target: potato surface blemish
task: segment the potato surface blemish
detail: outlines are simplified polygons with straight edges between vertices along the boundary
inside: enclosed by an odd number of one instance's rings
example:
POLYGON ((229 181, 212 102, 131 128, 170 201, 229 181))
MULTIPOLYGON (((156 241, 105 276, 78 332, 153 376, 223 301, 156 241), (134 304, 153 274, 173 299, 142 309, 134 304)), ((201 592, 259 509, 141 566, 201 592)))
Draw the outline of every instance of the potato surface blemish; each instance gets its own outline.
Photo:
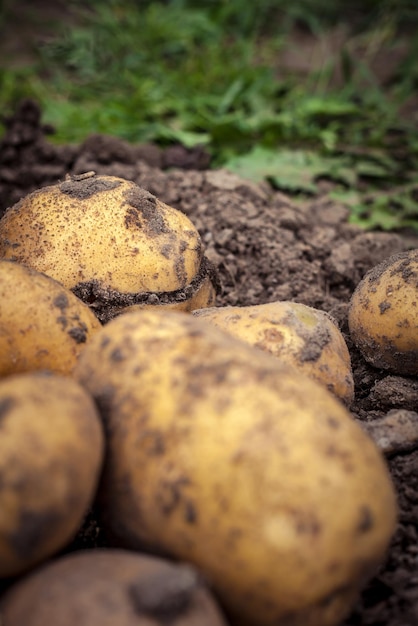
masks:
POLYGON ((74 199, 81 200, 89 199, 96 194, 114 189, 121 184, 119 181, 94 177, 85 178, 75 177, 60 184, 59 185, 59 190, 64 194, 66 194, 74 199))

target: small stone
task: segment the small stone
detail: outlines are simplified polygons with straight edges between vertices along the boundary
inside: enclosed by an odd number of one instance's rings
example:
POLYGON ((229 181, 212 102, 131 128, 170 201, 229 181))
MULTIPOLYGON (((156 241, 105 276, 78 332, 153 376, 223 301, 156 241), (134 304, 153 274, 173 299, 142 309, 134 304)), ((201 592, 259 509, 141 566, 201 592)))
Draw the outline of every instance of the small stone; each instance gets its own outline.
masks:
POLYGON ((411 451, 418 448, 418 412, 401 409, 396 409, 390 411, 382 418, 369 422, 358 422, 369 435, 384 454, 390 456, 411 451))

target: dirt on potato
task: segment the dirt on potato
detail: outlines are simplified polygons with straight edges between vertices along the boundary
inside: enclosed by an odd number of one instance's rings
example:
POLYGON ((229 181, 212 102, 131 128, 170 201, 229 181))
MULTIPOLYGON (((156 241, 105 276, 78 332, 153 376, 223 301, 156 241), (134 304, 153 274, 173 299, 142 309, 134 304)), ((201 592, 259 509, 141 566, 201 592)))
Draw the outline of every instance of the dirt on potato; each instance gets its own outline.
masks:
MULTIPOLYGON (((390 255, 418 246, 418 237, 402 234, 363 231, 348 222, 348 209, 324 195, 297 205, 291 198, 266 186, 257 186, 223 170, 209 170, 209 158, 202 149, 188 150, 179 145, 163 149, 153 145, 132 145, 111 136, 92 135, 81 145, 56 146, 45 137, 52 130, 42 125, 40 109, 32 101, 25 101, 7 122, 6 132, 0 143, 0 214, 32 190, 64 180, 66 174, 79 175, 92 171, 132 180, 163 201, 187 214, 201 234, 207 256, 218 268, 220 289, 217 305, 253 305, 279 300, 291 300, 324 310, 334 317, 345 337, 351 355, 355 387, 355 399, 351 410, 366 428, 390 414, 391 444, 385 448, 399 499, 399 525, 385 564, 365 589, 357 605, 341 626, 416 626, 418 622, 418 428, 399 429, 398 436, 393 436, 398 418, 400 427, 407 411, 409 423, 418 423, 418 380, 375 369, 366 363, 353 344, 348 333, 347 314, 350 295, 365 273, 390 255)), ((104 541, 94 515, 87 520, 83 529, 69 549, 102 545, 104 541)), ((386 440, 378 428, 380 440, 386 440)))

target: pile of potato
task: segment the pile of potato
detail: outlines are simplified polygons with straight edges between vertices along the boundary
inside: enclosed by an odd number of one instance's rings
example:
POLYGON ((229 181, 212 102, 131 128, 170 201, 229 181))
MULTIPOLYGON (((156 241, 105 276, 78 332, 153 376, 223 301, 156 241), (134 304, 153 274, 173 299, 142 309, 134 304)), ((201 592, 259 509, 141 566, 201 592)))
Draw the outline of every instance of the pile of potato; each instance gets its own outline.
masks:
MULTIPOLYGON (((355 393, 348 350, 341 333, 329 315, 301 304, 280 302, 250 307, 215 307, 216 276, 203 251, 199 235, 187 217, 126 180, 87 173, 31 194, 6 212, 0 224, 0 580, 12 583, 0 599, 1 626, 133 625, 214 626, 337 626, 350 611, 360 591, 383 562, 397 522, 396 494, 382 453, 348 412, 355 393), (63 555, 93 503, 108 541, 108 549, 94 549, 63 555)), ((378 367, 392 367, 399 359, 413 372, 417 317, 395 315, 400 302, 417 294, 417 251, 388 261, 360 284, 350 308, 350 329, 357 344, 378 367)))

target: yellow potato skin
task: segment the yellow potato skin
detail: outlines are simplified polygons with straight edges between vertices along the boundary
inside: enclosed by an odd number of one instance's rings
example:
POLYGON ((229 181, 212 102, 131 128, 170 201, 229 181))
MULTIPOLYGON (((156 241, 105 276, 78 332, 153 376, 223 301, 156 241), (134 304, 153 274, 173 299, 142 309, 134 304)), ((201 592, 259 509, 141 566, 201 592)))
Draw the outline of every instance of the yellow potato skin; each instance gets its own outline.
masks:
POLYGON ((145 304, 134 304, 128 307, 121 309, 118 314, 123 314, 126 312, 137 311, 147 308, 153 308, 157 307, 166 310, 188 313, 190 313, 196 309, 200 309, 206 307, 211 307, 215 304, 216 298, 216 291, 210 276, 206 275, 203 279, 200 285, 190 296, 183 300, 173 301, 166 303, 159 302, 155 304, 151 304, 148 302, 145 304))
POLYGON ((175 291, 188 285, 198 272, 202 257, 202 247, 199 234, 187 216, 162 202, 134 183, 118 177, 93 175, 88 177, 76 176, 63 182, 34 191, 6 211, 0 222, 0 257, 17 261, 30 266, 53 277, 70 290, 86 282, 96 281, 102 289, 114 290, 121 293, 158 292, 175 291))
POLYGON ((127 313, 115 319, 100 331, 82 354, 74 375, 95 398, 108 434, 106 460, 99 501, 108 531, 128 547, 144 547, 193 563, 201 569, 230 613, 244 626, 336 626, 351 608, 359 591, 383 559, 396 524, 396 500, 391 479, 381 453, 343 406, 325 388, 288 366, 192 316, 169 311, 149 310, 127 313))
POLYGON ((354 384, 349 351, 342 334, 328 314, 323 311, 298 303, 287 301, 278 301, 259 305, 236 307, 212 307, 193 312, 193 315, 213 324, 236 337, 281 359, 310 377, 325 385, 328 389, 348 405, 352 403, 354 396, 354 384))
POLYGON ((369 271, 358 285, 351 298, 348 319, 351 337, 367 361, 377 368, 383 368, 402 375, 418 375, 418 249, 413 249, 390 257, 369 271))
POLYGON ((0 376, 27 371, 47 369, 58 373, 69 374, 73 369, 80 353, 88 342, 91 336, 101 328, 101 324, 89 308, 70 291, 48 276, 15 262, 0 260, 0 376))
POLYGON ((96 549, 77 552, 55 560, 20 580, 3 598, 0 608, 3 621, 8 626, 43 626, 50 624, 56 626, 73 626, 80 624, 91 626, 179 626, 227 626, 212 596, 190 567, 174 564, 162 559, 117 549, 96 549))
POLYGON ((0 578, 15 576, 44 560, 65 546, 79 528, 95 494, 104 451, 104 440, 101 423, 93 401, 83 388, 70 378, 38 373, 26 373, 8 377, 0 382, 0 578))

